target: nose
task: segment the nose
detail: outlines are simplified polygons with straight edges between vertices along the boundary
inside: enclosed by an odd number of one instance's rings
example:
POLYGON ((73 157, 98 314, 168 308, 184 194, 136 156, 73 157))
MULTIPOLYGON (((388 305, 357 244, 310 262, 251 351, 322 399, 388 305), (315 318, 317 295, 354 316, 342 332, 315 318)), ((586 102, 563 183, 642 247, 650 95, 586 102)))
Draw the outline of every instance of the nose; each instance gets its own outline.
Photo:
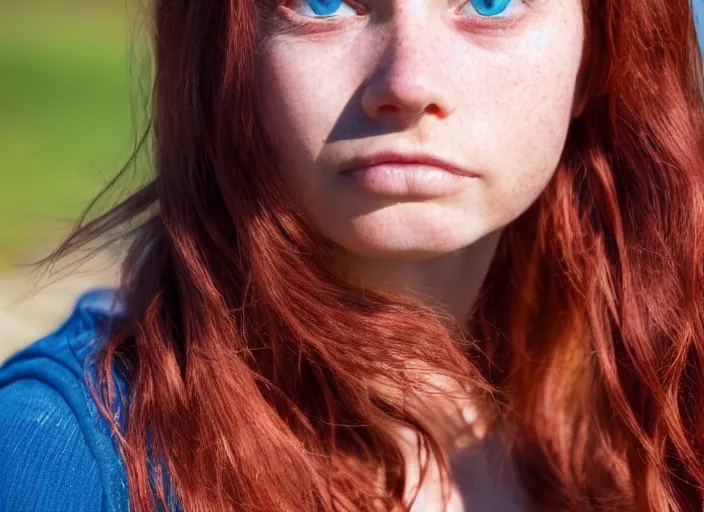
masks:
POLYGON ((396 128, 414 125, 426 114, 440 118, 445 118, 454 110, 451 85, 443 57, 442 41, 427 32, 434 30, 415 22, 397 20, 383 52, 373 72, 364 85, 361 99, 362 109, 367 117, 379 123, 391 125, 396 128))

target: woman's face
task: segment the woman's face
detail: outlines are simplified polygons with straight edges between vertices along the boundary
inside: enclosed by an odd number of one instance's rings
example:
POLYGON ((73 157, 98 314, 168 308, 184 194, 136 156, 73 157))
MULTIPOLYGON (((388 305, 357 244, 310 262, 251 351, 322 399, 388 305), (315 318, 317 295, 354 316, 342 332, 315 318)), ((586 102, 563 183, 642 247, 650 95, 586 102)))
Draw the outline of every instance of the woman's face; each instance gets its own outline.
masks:
POLYGON ((278 28, 262 47, 260 95, 264 126, 283 156, 284 171, 296 195, 320 231, 337 246, 356 255, 369 258, 415 260, 447 253, 465 247, 511 222, 534 202, 553 175, 562 151, 571 118, 584 35, 581 0, 317 0, 285 0, 275 13, 278 28), (461 176, 435 168, 408 165, 378 166, 358 175, 341 173, 357 159, 388 151, 407 154, 424 153, 452 162, 466 173, 461 176))

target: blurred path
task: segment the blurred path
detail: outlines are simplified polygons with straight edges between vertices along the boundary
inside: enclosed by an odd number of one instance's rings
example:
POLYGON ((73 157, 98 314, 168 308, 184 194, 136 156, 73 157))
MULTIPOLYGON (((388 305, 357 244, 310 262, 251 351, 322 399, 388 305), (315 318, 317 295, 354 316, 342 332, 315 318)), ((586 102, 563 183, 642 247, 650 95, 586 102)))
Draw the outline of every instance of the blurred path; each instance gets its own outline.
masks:
POLYGON ((40 272, 31 273, 28 269, 17 269, 0 276, 0 362, 20 348, 55 329, 68 316, 80 294, 88 288, 102 286, 115 286, 118 280, 119 268, 116 257, 103 251, 72 271, 62 271, 60 276, 44 275, 40 272))

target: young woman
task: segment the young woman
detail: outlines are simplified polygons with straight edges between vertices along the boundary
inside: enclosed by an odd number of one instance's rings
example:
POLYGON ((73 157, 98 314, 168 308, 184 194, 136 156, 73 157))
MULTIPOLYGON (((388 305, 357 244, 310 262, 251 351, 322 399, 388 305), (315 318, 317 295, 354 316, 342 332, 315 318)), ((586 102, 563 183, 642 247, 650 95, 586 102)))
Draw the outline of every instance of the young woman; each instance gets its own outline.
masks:
POLYGON ((135 226, 119 289, 87 292, 63 327, 10 358, 0 371, 0 510, 370 511, 391 510, 702 511, 704 488, 704 84, 691 7, 687 0, 620 1, 616 0, 155 0, 153 7, 156 74, 153 106, 154 180, 110 211, 78 228, 51 257, 52 261, 124 225, 135 226))

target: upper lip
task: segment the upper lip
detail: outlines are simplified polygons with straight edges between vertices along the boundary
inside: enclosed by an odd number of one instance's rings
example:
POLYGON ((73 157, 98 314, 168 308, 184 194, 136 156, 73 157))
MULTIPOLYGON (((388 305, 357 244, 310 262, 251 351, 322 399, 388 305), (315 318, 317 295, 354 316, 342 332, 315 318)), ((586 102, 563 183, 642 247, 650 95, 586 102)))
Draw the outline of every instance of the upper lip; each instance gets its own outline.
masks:
POLYGON ((389 163, 402 164, 415 164, 433 166, 444 169, 453 173, 476 178, 477 174, 460 165, 427 153, 411 152, 413 153, 404 152, 384 151, 354 158, 346 162, 343 166, 341 172, 346 172, 381 164, 389 163))

